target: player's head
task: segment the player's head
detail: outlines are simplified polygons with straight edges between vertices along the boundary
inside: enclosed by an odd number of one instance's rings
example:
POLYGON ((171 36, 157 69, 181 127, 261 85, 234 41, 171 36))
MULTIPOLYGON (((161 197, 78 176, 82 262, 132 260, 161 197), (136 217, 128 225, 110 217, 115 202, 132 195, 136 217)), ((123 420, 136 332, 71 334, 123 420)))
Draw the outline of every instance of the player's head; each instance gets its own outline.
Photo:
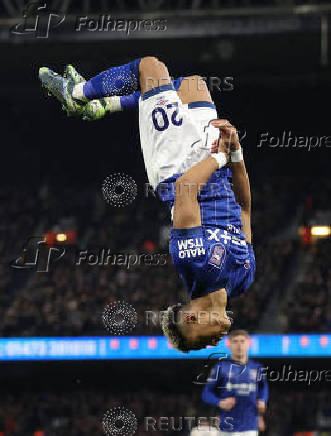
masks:
POLYGON ((168 307, 162 318, 162 328, 170 343, 175 348, 186 353, 192 350, 198 350, 204 348, 209 345, 217 345, 220 340, 226 335, 231 325, 231 321, 225 311, 221 314, 214 310, 197 310, 196 304, 193 308, 191 304, 183 306, 180 303, 176 305, 168 307))
POLYGON ((228 346, 231 352, 231 355, 234 360, 243 360, 247 359, 249 346, 250 344, 249 335, 247 331, 238 329, 239 330, 234 330, 230 332, 229 337, 229 341, 228 346))

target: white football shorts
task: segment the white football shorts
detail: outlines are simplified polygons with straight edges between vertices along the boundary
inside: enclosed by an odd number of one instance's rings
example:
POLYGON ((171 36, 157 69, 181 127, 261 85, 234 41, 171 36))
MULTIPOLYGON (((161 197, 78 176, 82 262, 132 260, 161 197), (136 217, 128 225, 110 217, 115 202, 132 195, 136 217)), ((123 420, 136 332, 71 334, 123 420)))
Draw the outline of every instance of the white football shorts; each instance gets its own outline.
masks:
POLYGON ((184 172, 210 155, 212 142, 219 137, 219 130, 210 124, 210 120, 217 119, 217 112, 214 104, 206 101, 194 102, 187 105, 183 105, 174 87, 170 84, 151 89, 139 98, 139 124, 141 145, 146 169, 150 185, 155 189, 159 183, 172 176, 184 172))

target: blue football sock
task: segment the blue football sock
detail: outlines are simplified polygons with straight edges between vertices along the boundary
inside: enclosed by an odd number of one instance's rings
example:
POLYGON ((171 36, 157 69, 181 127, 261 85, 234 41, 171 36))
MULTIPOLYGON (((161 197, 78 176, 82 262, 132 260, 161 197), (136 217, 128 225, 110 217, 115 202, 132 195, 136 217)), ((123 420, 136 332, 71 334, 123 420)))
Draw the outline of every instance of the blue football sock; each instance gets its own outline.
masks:
POLYGON ((108 96, 115 96, 113 95, 121 96, 134 93, 139 87, 139 68, 140 58, 129 63, 119 66, 111 68, 102 72, 85 83, 83 90, 84 96, 89 100, 97 99, 108 96))
POLYGON ((176 79, 172 80, 172 83, 176 91, 178 90, 181 84, 184 79, 184 77, 177 77, 179 78, 174 78, 176 79))
POLYGON ((140 91, 139 90, 134 93, 129 95, 122 96, 120 97, 120 101, 121 107, 123 111, 128 110, 130 110, 136 108, 138 105, 140 95, 140 91))
MULTIPOLYGON (((123 111, 128 110, 135 109, 138 105, 140 94, 141 94, 139 90, 134 93, 129 95, 122 96, 120 97, 120 101, 121 107, 123 111)), ((174 87, 177 91, 181 84, 184 77, 175 78, 172 82, 174 86, 174 87)))

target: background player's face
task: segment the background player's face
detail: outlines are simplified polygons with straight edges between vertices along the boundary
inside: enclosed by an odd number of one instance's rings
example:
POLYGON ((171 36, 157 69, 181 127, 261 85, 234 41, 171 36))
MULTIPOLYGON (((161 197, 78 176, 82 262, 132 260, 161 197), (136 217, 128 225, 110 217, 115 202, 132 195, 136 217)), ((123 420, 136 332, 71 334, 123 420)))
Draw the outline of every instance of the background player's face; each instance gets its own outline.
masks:
POLYGON ((236 359, 240 359, 247 358, 249 346, 249 338, 243 335, 237 335, 230 339, 228 347, 230 348, 232 358, 236 359))

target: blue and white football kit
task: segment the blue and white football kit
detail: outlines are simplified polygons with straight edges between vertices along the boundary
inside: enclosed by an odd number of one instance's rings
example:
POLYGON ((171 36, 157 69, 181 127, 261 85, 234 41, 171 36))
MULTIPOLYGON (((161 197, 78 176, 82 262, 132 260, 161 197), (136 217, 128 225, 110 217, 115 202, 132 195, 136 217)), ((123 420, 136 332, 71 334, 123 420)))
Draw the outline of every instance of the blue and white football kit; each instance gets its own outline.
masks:
POLYGON ((268 400, 268 387, 266 379, 263 375, 262 365, 250 359, 244 364, 240 364, 231 359, 220 359, 211 372, 208 382, 203 390, 202 397, 203 401, 215 407, 219 408, 219 402, 223 399, 231 397, 235 397, 235 404, 233 408, 228 411, 220 409, 220 428, 222 435, 241 436, 256 436, 258 433, 258 420, 257 401, 261 400, 266 403, 268 400))
MULTIPOLYGON (((188 229, 172 229, 169 250, 176 269, 187 287, 192 298, 198 298, 222 288, 226 289, 228 297, 236 296, 248 289, 254 278, 255 270, 255 260, 252 246, 246 243, 245 238, 241 230, 241 208, 236 202, 230 182, 231 170, 226 167, 214 172, 198 196, 201 212, 202 226, 188 229)), ((217 116, 215 105, 205 101, 183 104, 173 86, 170 84, 149 90, 139 99, 139 122, 141 145, 149 182, 172 212, 175 198, 175 184, 178 177, 190 168, 210 155, 213 142, 219 138, 219 130, 210 124, 217 116)))

